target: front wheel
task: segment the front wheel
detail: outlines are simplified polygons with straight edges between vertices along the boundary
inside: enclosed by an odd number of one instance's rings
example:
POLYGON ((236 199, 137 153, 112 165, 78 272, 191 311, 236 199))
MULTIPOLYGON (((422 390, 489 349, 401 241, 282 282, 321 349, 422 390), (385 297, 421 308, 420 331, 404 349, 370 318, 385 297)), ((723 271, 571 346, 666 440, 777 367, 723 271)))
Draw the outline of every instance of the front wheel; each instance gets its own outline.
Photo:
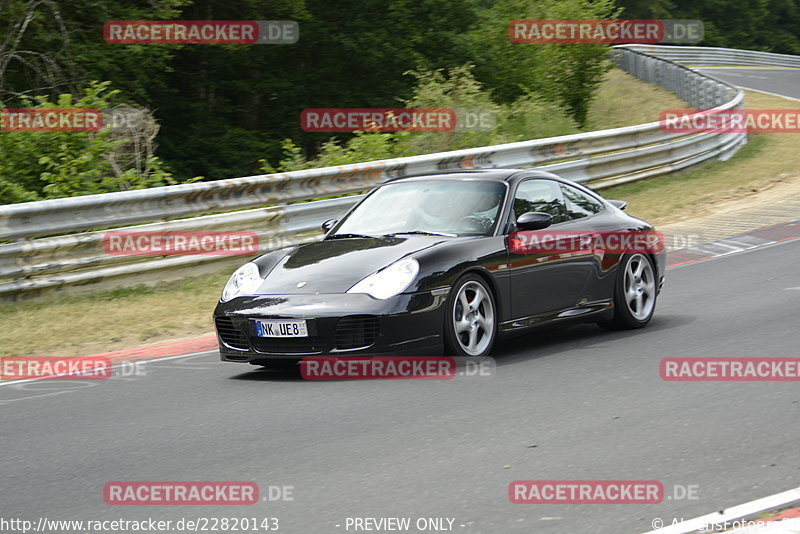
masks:
POLYGON ((655 308, 657 293, 657 288, 655 270, 651 259, 646 255, 637 253, 623 256, 618 269, 614 292, 614 317, 611 321, 604 323, 599 323, 602 327, 613 329, 632 329, 644 327, 652 318, 655 308))
POLYGON ((497 329, 497 316, 494 295, 486 282, 479 275, 469 274, 459 279, 454 285, 448 301, 444 327, 445 339, 445 344, 448 354, 478 358, 488 356, 496 337, 497 329))

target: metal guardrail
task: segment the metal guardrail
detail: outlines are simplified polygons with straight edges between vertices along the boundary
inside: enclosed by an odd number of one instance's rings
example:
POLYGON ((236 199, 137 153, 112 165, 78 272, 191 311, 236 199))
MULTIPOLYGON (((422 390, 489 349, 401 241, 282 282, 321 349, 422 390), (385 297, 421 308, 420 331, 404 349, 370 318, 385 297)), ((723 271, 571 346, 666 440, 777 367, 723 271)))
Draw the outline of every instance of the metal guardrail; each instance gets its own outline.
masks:
MULTIPOLYGON (((6 245, 0 245, 0 274, 13 279, 0 284, 0 300, 28 292, 57 287, 94 285, 102 281, 124 277, 128 281, 145 280, 154 273, 176 272, 180 275, 191 269, 201 268, 212 262, 215 269, 220 262, 242 263, 241 257, 195 255, 173 256, 138 256, 105 254, 104 249, 105 230, 78 234, 19 241, 6 245)), ((166 222, 141 225, 132 228, 139 232, 221 231, 256 230, 260 251, 266 251, 319 239, 320 222, 351 208, 364 195, 358 195, 314 202, 272 207, 166 222)))
MULTIPOLYGON (((0 246, 0 300, 10 300, 62 287, 99 287, 103 285, 125 285, 156 279, 184 276, 233 262, 241 263, 242 259, 228 256, 113 256, 105 253, 102 244, 105 231, 85 231, 103 228, 170 231, 227 230, 258 231, 260 251, 320 238, 319 222, 342 215, 360 198, 354 196, 295 204, 290 202, 363 191, 392 178, 447 170, 534 167, 600 188, 668 173, 711 159, 723 159, 731 156, 746 140, 746 134, 709 131, 689 135, 663 131, 658 122, 640 125, 529 141, 335 167, 70 198, 0 206, 0 240, 17 240, 0 246)), ((614 47, 613 55, 618 67, 645 81, 658 84, 698 109, 735 109, 743 106, 743 92, 729 83, 639 51, 631 46, 614 47)))
POLYGON ((800 68, 800 56, 757 51, 710 47, 673 46, 655 45, 626 45, 626 48, 652 56, 688 65, 702 66, 707 65, 729 65, 783 67, 800 68))

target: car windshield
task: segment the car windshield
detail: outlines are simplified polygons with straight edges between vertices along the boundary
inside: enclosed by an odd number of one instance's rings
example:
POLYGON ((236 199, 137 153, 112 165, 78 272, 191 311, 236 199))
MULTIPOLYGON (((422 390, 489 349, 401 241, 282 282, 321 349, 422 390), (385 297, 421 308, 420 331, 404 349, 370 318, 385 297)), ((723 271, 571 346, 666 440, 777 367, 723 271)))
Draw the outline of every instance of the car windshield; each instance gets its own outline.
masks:
POLYGON ((388 183, 372 193, 348 215, 329 238, 366 235, 370 236, 404 234, 426 234, 455 236, 470 235, 490 235, 495 227, 506 188, 503 182, 479 180, 417 180, 388 183))

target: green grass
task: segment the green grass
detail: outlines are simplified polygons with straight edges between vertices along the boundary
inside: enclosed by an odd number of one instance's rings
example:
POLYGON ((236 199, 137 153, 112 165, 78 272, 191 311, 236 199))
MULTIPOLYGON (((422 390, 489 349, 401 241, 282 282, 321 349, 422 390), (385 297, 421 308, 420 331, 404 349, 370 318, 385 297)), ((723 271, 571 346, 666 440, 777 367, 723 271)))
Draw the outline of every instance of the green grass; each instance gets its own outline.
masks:
POLYGON ((659 115, 662 110, 673 109, 687 109, 687 104, 678 98, 674 94, 659 87, 642 81, 618 69, 613 69, 607 73, 605 81, 595 94, 588 116, 587 124, 584 130, 588 131, 621 127, 647 123, 659 120, 659 115))
POLYGON ((150 286, 139 286, 87 293, 69 294, 0 305, 0 355, 42 355, 65 356, 96 353, 171 339, 197 336, 212 331, 211 312, 230 273, 227 271, 184 280, 150 286))
MULTIPOLYGON (((710 204, 717 202, 743 199, 771 185, 796 179, 800 174, 800 153, 797 149, 800 134, 789 133, 750 134, 748 144, 743 147, 728 162, 716 161, 682 172, 605 189, 601 191, 605 197, 622 199, 630 202, 627 211, 636 216, 658 223, 668 222, 706 214, 710 204)), ((753 109, 800 109, 800 103, 758 93, 747 92, 746 107, 753 109)))

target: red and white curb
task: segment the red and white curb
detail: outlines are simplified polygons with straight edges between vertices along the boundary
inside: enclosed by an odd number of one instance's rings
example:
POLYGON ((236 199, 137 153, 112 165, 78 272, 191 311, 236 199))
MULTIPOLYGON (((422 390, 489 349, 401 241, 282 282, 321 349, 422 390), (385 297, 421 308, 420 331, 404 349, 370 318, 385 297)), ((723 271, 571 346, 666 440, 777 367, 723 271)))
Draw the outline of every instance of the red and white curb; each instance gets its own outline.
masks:
POLYGON ((728 237, 684 248, 669 251, 667 255, 667 267, 670 268, 743 252, 800 238, 800 221, 795 221, 765 227, 728 237))
POLYGON ((757 525, 731 531, 731 534, 796 534, 800 533, 800 508, 795 508, 777 515, 777 516, 762 520, 762 524, 757 525))
MULTIPOLYGON (((167 342, 158 344, 91 355, 81 357, 92 359, 106 358, 110 361, 112 369, 120 367, 133 362, 148 362, 163 361, 199 355, 207 352, 216 351, 218 347, 216 335, 212 334, 200 337, 167 342)), ((0 380, 0 386, 5 386, 43 380, 53 379, 53 376, 43 377, 27 378, 16 380, 0 380)), ((4 357, 0 356, 0 361, 4 357)))
POLYGON ((644 534, 702 534, 710 532, 723 532, 731 534, 796 534, 800 532, 800 508, 762 518, 762 514, 777 510, 783 510, 796 504, 800 504, 800 487, 787 491, 692 519, 672 524, 670 520, 665 519, 653 520, 655 526, 658 520, 663 523, 663 527, 650 531, 644 534), (742 528, 735 528, 740 525, 753 525, 742 528))

